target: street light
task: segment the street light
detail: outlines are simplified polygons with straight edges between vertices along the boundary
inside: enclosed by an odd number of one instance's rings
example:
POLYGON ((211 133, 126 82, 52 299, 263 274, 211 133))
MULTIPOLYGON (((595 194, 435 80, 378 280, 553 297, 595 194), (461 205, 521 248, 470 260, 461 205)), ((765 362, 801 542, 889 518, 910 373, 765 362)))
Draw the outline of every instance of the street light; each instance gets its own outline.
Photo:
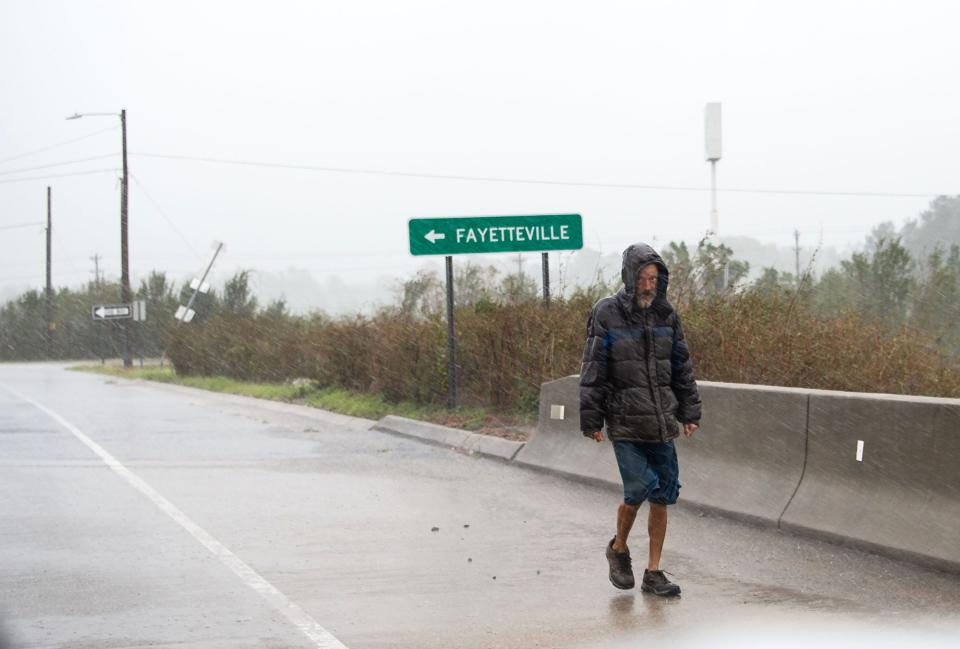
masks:
MULTIPOLYGON (((124 108, 118 113, 77 113, 65 119, 72 120, 90 116, 120 116, 122 135, 122 163, 123 173, 121 185, 121 303, 130 304, 132 300, 132 294, 130 286, 128 254, 128 175, 127 152, 126 117, 126 112, 124 108)), ((123 319, 123 325, 125 341, 124 359, 124 367, 132 367, 132 337, 129 319, 123 319)))

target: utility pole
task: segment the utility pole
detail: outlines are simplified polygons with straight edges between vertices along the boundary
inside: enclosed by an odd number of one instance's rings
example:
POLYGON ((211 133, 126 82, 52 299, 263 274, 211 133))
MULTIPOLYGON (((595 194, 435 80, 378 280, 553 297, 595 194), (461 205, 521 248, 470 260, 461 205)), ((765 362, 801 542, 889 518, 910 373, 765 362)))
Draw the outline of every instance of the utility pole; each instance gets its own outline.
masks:
MULTIPOLYGON (((127 148, 126 112, 123 108, 120 113, 122 136, 122 167, 123 173, 121 189, 121 304, 131 304, 132 298, 130 283, 128 254, 129 250, 128 241, 128 171, 127 148)), ((132 367, 132 335, 130 319, 123 319, 123 323, 125 343, 124 358, 124 367, 132 367)))
MULTIPOLYGON (((126 112, 123 108, 119 115, 121 121, 122 141, 122 169, 123 173, 121 185, 121 302, 125 304, 131 304, 132 296, 130 285, 128 255, 128 167, 127 144, 126 112)), ((124 367, 132 367, 132 334, 131 323, 129 319, 123 319, 121 326, 124 332, 125 343, 124 354, 124 367)), ((87 116, 118 116, 114 113, 77 113, 65 119, 72 120, 87 116)))
POLYGON ((800 277, 800 269, 799 250, 800 252, 799 243, 799 232, 796 228, 794 232, 795 242, 795 263, 796 275, 795 275, 797 284, 799 287, 800 277))
POLYGON ((95 268, 95 279, 94 283, 97 290, 101 285, 101 277, 99 267, 99 261, 102 257, 98 253, 88 259, 94 262, 95 268))
POLYGON ((47 186, 47 216, 46 239, 46 282, 45 305, 46 335, 46 349, 48 358, 52 358, 53 344, 53 334, 55 326, 53 319, 53 299, 52 276, 52 220, 51 187, 47 186))

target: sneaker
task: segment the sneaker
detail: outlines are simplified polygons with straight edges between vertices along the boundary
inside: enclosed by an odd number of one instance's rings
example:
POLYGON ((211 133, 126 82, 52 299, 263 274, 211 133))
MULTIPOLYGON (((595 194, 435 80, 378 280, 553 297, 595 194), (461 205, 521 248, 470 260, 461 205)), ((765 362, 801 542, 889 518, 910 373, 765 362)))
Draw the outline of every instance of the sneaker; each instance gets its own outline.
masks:
POLYGON ((673 583, 667 578, 662 570, 645 570, 642 582, 641 589, 643 592, 650 593, 663 597, 672 597, 679 596, 681 592, 679 585, 673 583))
POLYGON ((633 572, 631 559, 629 551, 622 553, 614 551, 612 547, 615 539, 611 539, 606 549, 606 555, 609 565, 609 579, 614 586, 620 589, 632 589, 635 585, 635 580, 633 572))

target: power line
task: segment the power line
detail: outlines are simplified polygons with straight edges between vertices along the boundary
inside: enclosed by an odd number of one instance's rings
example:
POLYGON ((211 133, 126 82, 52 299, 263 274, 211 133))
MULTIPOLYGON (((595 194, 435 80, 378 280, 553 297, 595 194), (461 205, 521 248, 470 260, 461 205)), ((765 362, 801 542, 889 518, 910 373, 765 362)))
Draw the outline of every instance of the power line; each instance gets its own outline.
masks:
MULTIPOLYGON (((543 185, 556 186, 694 192, 708 192, 712 190, 708 187, 579 181, 564 181, 545 179, 422 173, 390 170, 336 167, 230 159, 223 158, 131 152, 131 155, 151 158, 257 167, 341 173, 446 180, 543 185)), ((906 198, 931 198, 940 195, 949 195, 949 192, 916 193, 900 192, 869 192, 779 189, 728 188, 717 190, 728 193, 834 196, 906 198)))
POLYGON ((112 126, 107 128, 96 131, 83 136, 54 144, 6 158, 0 159, 0 164, 32 155, 55 148, 63 146, 83 140, 100 134, 106 132, 118 129, 120 126, 112 126))
POLYGON ((35 177, 28 177, 4 180, 0 180, 0 184, 2 184, 40 180, 46 180, 54 178, 58 178, 74 176, 78 176, 103 173, 111 172, 116 174, 119 170, 112 168, 110 169, 91 170, 87 171, 51 175, 35 177))
POLYGON ((178 234, 183 241, 194 253, 200 260, 204 258, 193 246, 182 232, 172 221, 166 214, 157 201, 154 200, 140 181, 133 173, 129 173, 130 176, 142 191, 144 195, 170 227, 178 234))
POLYGON ((0 230, 5 230, 30 227, 41 225, 45 224, 42 222, 31 222, 29 223, 14 224, 12 225, 0 226, 0 230))
POLYGON ((19 173, 67 165, 83 162, 111 157, 119 155, 115 153, 110 153, 73 160, 47 164, 24 168, 10 170, 0 171, 0 175, 6 175, 19 173))

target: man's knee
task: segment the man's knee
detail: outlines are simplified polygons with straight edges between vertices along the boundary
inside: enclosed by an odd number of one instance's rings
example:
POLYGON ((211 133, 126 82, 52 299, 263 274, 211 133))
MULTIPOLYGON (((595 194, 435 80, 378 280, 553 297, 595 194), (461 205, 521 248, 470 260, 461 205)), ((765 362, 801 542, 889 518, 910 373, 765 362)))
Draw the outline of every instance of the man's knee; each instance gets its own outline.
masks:
POLYGON ((620 505, 623 507, 634 512, 638 510, 642 503, 634 503, 625 501, 620 505))
POLYGON ((650 513, 651 517, 666 517, 668 512, 668 505, 666 504, 650 502, 650 513))

